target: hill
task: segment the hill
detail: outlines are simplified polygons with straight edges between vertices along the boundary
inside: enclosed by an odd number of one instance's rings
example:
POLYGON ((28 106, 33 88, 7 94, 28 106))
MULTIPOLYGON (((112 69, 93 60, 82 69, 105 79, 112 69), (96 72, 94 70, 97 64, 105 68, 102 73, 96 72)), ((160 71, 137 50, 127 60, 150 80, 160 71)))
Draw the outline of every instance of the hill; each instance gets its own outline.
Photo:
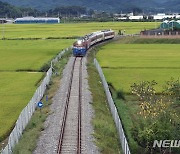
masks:
POLYGON ((0 1, 0 17, 10 16, 11 14, 15 14, 20 15, 21 14, 21 10, 18 8, 11 5, 7 3, 4 3, 0 1))
POLYGON ((32 0, 2 0, 0 1, 7 2, 16 6, 20 6, 27 7, 27 6, 40 10, 49 10, 59 6, 70 6, 74 5, 75 6, 81 6, 96 10, 107 11, 113 12, 118 11, 129 11, 133 9, 134 8, 140 8, 144 10, 144 11, 148 10, 149 11, 153 10, 154 11, 179 11, 180 13, 180 1, 178 0, 147 0, 121 0, 90 0, 92 1, 86 0, 40 0, 36 1, 32 0))
POLYGON ((19 17, 25 15, 24 12, 28 12, 28 14, 34 16, 32 15, 38 14, 38 11, 34 9, 30 8, 26 8, 16 7, 7 3, 1 2, 0 0, 0 17, 12 17, 10 18, 19 17))

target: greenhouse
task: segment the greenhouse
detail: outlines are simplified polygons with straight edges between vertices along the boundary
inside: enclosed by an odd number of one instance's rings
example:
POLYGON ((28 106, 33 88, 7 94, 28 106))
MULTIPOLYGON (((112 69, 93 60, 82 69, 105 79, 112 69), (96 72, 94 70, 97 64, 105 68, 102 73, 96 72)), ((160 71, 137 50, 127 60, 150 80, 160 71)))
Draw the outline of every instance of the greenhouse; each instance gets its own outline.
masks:
POLYGON ((172 20, 173 21, 165 21, 161 23, 160 28, 166 30, 180 30, 180 20, 176 21, 172 20))
POLYGON ((169 24, 169 29, 176 30, 180 30, 180 20, 176 21, 170 21, 169 24))
POLYGON ((167 21, 164 21, 162 24, 161 22, 160 28, 163 29, 169 29, 169 21, 165 20, 167 21))
POLYGON ((43 17, 36 17, 38 18, 32 17, 22 17, 24 18, 19 18, 15 19, 15 23, 18 24, 29 24, 42 23, 46 23, 51 24, 60 23, 60 19, 58 18, 43 17))

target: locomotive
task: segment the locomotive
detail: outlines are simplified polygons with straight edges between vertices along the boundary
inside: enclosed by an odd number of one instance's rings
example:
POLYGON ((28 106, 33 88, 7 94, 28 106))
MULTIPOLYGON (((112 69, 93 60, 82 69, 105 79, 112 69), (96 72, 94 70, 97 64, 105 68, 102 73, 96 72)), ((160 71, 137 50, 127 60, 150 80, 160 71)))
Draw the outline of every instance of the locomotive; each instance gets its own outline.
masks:
POLYGON ((95 44, 101 42, 105 40, 111 39, 115 37, 115 32, 112 30, 104 30, 100 31, 94 32, 93 33, 86 35, 83 37, 79 39, 75 42, 74 41, 73 48, 73 55, 76 56, 85 56, 88 49, 95 44))

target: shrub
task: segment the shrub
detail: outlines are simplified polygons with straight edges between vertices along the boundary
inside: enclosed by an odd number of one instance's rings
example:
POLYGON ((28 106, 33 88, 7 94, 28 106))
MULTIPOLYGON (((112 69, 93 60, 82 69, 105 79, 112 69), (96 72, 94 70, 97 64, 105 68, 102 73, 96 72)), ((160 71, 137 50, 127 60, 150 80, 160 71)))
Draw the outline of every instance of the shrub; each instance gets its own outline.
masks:
POLYGON ((45 63, 40 69, 40 72, 47 72, 49 70, 50 66, 50 64, 49 63, 45 63))
MULTIPOLYGON (((179 120, 178 116, 175 111, 171 108, 172 102, 173 104, 172 100, 168 100, 166 96, 158 96, 155 91, 154 87, 157 83, 154 81, 150 82, 146 81, 144 81, 138 84, 134 84, 131 86, 132 90, 132 93, 138 96, 140 101, 140 111, 138 114, 139 118, 138 119, 135 123, 135 127, 132 128, 132 132, 133 138, 137 141, 139 145, 145 149, 145 153, 153 153, 169 151, 170 153, 169 149, 166 149, 158 148, 159 149, 153 148, 154 139, 155 140, 168 140, 177 139, 180 137, 179 134, 179 120)), ((167 82, 170 83, 169 85, 178 85, 173 82, 167 82)), ((170 149, 174 152, 176 152, 175 149, 170 149)), ((175 86, 171 86, 169 87, 173 87, 175 86)), ((171 89, 173 88, 168 88, 171 89)))
POLYGON ((117 93, 117 98, 120 99, 125 100, 125 95, 123 91, 124 90, 118 90, 117 93))

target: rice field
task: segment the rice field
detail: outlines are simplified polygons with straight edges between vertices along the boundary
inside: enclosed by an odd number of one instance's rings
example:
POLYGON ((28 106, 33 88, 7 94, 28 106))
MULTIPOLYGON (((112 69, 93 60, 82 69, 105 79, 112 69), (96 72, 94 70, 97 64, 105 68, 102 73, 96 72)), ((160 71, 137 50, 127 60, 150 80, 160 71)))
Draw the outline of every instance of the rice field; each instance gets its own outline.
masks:
POLYGON ((33 95, 34 92, 37 87, 37 81, 38 81, 42 78, 43 74, 39 72, 35 73, 21 72, 0 72, 0 121, 0 141, 10 132, 13 125, 17 119, 20 113, 30 100, 33 95))
MULTIPOLYGON (((144 125, 141 124, 146 122, 142 115, 139 114, 140 110, 140 102, 138 98, 131 93, 131 86, 134 83, 138 83, 142 81, 150 81, 154 80, 158 83, 155 87, 156 92, 161 96, 161 95, 167 80, 169 82, 172 77, 176 80, 180 78, 180 47, 179 40, 167 39, 140 39, 137 37, 131 37, 127 38, 124 38, 113 42, 99 48, 99 50, 96 56, 102 68, 107 81, 110 86, 113 98, 123 125, 124 131, 128 140, 129 145, 132 153, 141 153, 146 151, 142 145, 138 144, 137 137, 139 141, 139 132, 137 136, 132 133, 133 128, 137 127, 141 129, 145 132, 147 127, 145 128, 140 128, 144 125), (140 119, 140 122, 137 120, 140 119)), ((171 109, 179 115, 179 105, 172 106, 168 109, 168 113, 171 109)), ((158 139, 159 132, 155 133, 158 139)), ((179 131, 175 131, 176 135, 179 131)), ((143 138, 145 143, 146 139, 143 138)), ((155 118, 150 120, 156 120, 155 118)), ((155 128, 151 128, 152 130, 155 128)))
POLYGON ((112 83, 116 90, 122 90, 126 93, 130 93, 130 86, 135 83, 142 81, 150 81, 154 80, 158 83, 157 87, 157 91, 160 92, 162 91, 162 87, 165 83, 167 81, 171 79, 171 77, 178 79, 180 76, 180 60, 179 62, 180 54, 180 44, 125 44, 111 43, 101 48, 97 55, 97 59, 102 67, 108 82, 112 83))
POLYGON ((34 93, 37 87, 37 85, 43 77, 44 73, 39 71, 42 66, 49 61, 58 53, 65 48, 69 47, 73 42, 75 40, 66 39, 61 40, 0 40, 0 48, 1 46, 0 55, 0 96, 0 142, 6 137, 11 130, 20 113, 30 100, 34 93), (32 70, 34 72, 28 72, 32 70))
POLYGON ((108 82, 113 84, 114 88, 117 90, 122 90, 126 93, 131 93, 131 85, 134 83, 138 83, 142 81, 151 81, 155 80, 158 84, 155 87, 158 93, 162 92, 164 86, 166 81, 169 81, 171 78, 172 77, 176 79, 178 79, 180 76, 180 69, 140 69, 142 68, 134 69, 114 69, 104 68, 103 71, 108 82))
POLYGON ((42 66, 42 65, 50 60, 58 53, 62 50, 70 46, 71 46, 74 41, 74 40, 69 39, 65 39, 57 40, 59 39, 55 40, 0 40, 0 48, 1 46, 0 54, 0 71, 9 71, 24 70, 28 70, 39 71, 39 70, 42 66))
POLYGON ((142 30, 146 29, 150 29, 159 26, 159 23, 143 22, 135 23, 137 22, 104 22, 106 23, 100 22, 98 23, 71 23, 50 25, 46 24, 32 24, 26 25, 4 24, 0 25, 0 88, 0 142, 6 137, 11 130, 17 118, 21 111, 27 104, 31 98, 34 92, 37 87, 37 83, 38 83, 44 74, 39 72, 39 71, 43 65, 49 61, 60 51, 65 48, 69 47, 75 41, 68 38, 74 38, 79 37, 92 32, 99 30, 108 29, 112 29, 117 32, 120 30, 125 30, 126 33, 130 34, 137 33, 142 30), (57 39, 49 39, 51 38, 59 38, 57 39), (7 40, 2 40, 3 37, 7 40), (39 37, 39 40, 34 39, 39 37), (33 71, 31 73, 28 71, 33 71))
MULTIPOLYGON (((44 38, 53 37, 57 38, 70 37, 79 37, 92 32, 105 29, 112 29, 116 31, 117 32, 120 30, 125 30, 125 33, 130 34, 138 33, 142 30, 146 29, 150 29, 158 27, 161 23, 147 22, 101 22, 95 23, 97 22, 94 22, 90 23, 63 23, 50 25, 46 24, 21 24, 10 24, 2 25, 1 29, 3 33, 4 30, 4 36, 6 38, 44 38)), ((3 36, 2 34, 0 38, 4 37, 3 36)))

